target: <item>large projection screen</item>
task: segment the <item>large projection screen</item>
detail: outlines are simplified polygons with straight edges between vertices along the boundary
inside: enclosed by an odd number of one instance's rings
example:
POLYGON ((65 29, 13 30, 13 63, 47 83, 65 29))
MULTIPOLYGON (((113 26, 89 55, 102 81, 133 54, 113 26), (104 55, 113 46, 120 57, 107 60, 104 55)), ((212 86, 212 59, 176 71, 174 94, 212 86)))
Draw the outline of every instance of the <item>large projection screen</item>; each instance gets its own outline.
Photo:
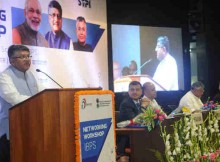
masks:
MULTIPOLYGON (((139 80, 142 84, 145 82, 150 81, 154 83, 158 91, 169 91, 184 90, 183 52, 182 41, 182 28, 166 27, 152 27, 148 26, 128 25, 114 24, 111 26, 112 38, 112 50, 113 64, 114 86, 114 92, 120 92, 127 91, 129 82, 133 80, 139 80), (170 48, 169 53, 176 62, 177 69, 176 77, 178 86, 172 89, 166 88, 166 81, 160 83, 155 79, 154 75, 158 66, 160 61, 157 57, 156 51, 157 43, 157 39, 161 36, 166 36, 168 39, 170 48), (136 72, 130 72, 126 71, 132 63, 130 62, 136 62, 137 66, 136 72)), ((174 76, 172 72, 174 68, 170 67, 170 68, 160 75, 164 78, 170 78, 174 76)))

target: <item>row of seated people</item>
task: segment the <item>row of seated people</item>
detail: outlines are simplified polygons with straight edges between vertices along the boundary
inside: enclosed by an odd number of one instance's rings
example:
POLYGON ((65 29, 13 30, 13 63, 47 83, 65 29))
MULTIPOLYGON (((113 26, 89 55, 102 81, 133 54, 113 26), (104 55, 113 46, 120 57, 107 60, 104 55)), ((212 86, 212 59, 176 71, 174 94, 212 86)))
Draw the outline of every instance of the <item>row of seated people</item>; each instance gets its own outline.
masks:
MULTIPOLYGON (((118 119, 116 120, 117 122, 122 121, 130 120, 130 121, 136 117, 138 115, 143 112, 141 104, 149 105, 155 108, 161 108, 160 106, 155 99, 157 95, 157 93, 155 87, 153 83, 149 82, 144 83, 142 87, 140 82, 136 81, 132 81, 129 85, 128 97, 124 98, 120 105, 119 112, 118 119)), ((191 87, 191 90, 186 93, 180 100, 178 108, 174 110, 175 114, 182 111, 182 107, 186 107, 192 112, 199 110, 203 105, 202 101, 200 99, 204 92, 204 87, 203 83, 198 81, 198 82, 193 83, 191 87)), ((129 158, 125 151, 127 146, 129 146, 129 138, 124 135, 120 135, 122 136, 117 137, 117 160, 120 161, 127 161, 122 159, 127 159, 129 158)))

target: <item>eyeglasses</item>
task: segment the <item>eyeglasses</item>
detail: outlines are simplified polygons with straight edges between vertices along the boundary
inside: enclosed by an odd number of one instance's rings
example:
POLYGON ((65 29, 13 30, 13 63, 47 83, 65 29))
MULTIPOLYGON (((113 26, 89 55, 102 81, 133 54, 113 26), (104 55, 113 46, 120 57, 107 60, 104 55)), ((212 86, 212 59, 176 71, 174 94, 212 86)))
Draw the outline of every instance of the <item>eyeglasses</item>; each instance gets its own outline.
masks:
POLYGON ((16 56, 11 58, 17 59, 17 58, 22 60, 31 59, 33 57, 30 55, 26 56, 16 56))
POLYGON ((54 14, 48 14, 54 19, 56 17, 58 18, 56 19, 61 19, 61 15, 53 13, 54 14))

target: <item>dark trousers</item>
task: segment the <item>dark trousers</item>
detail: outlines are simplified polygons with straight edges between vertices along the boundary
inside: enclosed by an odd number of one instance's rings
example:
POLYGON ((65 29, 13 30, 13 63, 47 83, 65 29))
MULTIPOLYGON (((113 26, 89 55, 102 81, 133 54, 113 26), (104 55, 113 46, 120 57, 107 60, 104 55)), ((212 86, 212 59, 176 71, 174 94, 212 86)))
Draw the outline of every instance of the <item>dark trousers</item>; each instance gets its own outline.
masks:
POLYGON ((126 135, 120 135, 119 137, 118 135, 116 140, 117 146, 117 154, 120 155, 125 155, 125 148, 128 147, 129 147, 129 137, 126 135))
POLYGON ((0 137, 0 162, 10 162, 10 143, 6 136, 7 135, 4 135, 0 137))

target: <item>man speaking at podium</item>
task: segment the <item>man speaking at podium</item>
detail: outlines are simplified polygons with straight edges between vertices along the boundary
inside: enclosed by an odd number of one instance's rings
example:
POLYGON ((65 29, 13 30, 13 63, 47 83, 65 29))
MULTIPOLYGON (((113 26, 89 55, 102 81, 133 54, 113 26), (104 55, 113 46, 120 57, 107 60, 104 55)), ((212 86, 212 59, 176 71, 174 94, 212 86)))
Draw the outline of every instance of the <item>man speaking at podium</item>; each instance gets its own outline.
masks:
POLYGON ((44 88, 38 84, 36 79, 33 74, 29 69, 31 64, 31 59, 30 50, 26 46, 20 45, 11 45, 8 49, 8 54, 10 65, 4 71, 0 73, 0 162, 10 162, 9 135, 9 109, 13 106, 23 101, 36 94, 44 88))

